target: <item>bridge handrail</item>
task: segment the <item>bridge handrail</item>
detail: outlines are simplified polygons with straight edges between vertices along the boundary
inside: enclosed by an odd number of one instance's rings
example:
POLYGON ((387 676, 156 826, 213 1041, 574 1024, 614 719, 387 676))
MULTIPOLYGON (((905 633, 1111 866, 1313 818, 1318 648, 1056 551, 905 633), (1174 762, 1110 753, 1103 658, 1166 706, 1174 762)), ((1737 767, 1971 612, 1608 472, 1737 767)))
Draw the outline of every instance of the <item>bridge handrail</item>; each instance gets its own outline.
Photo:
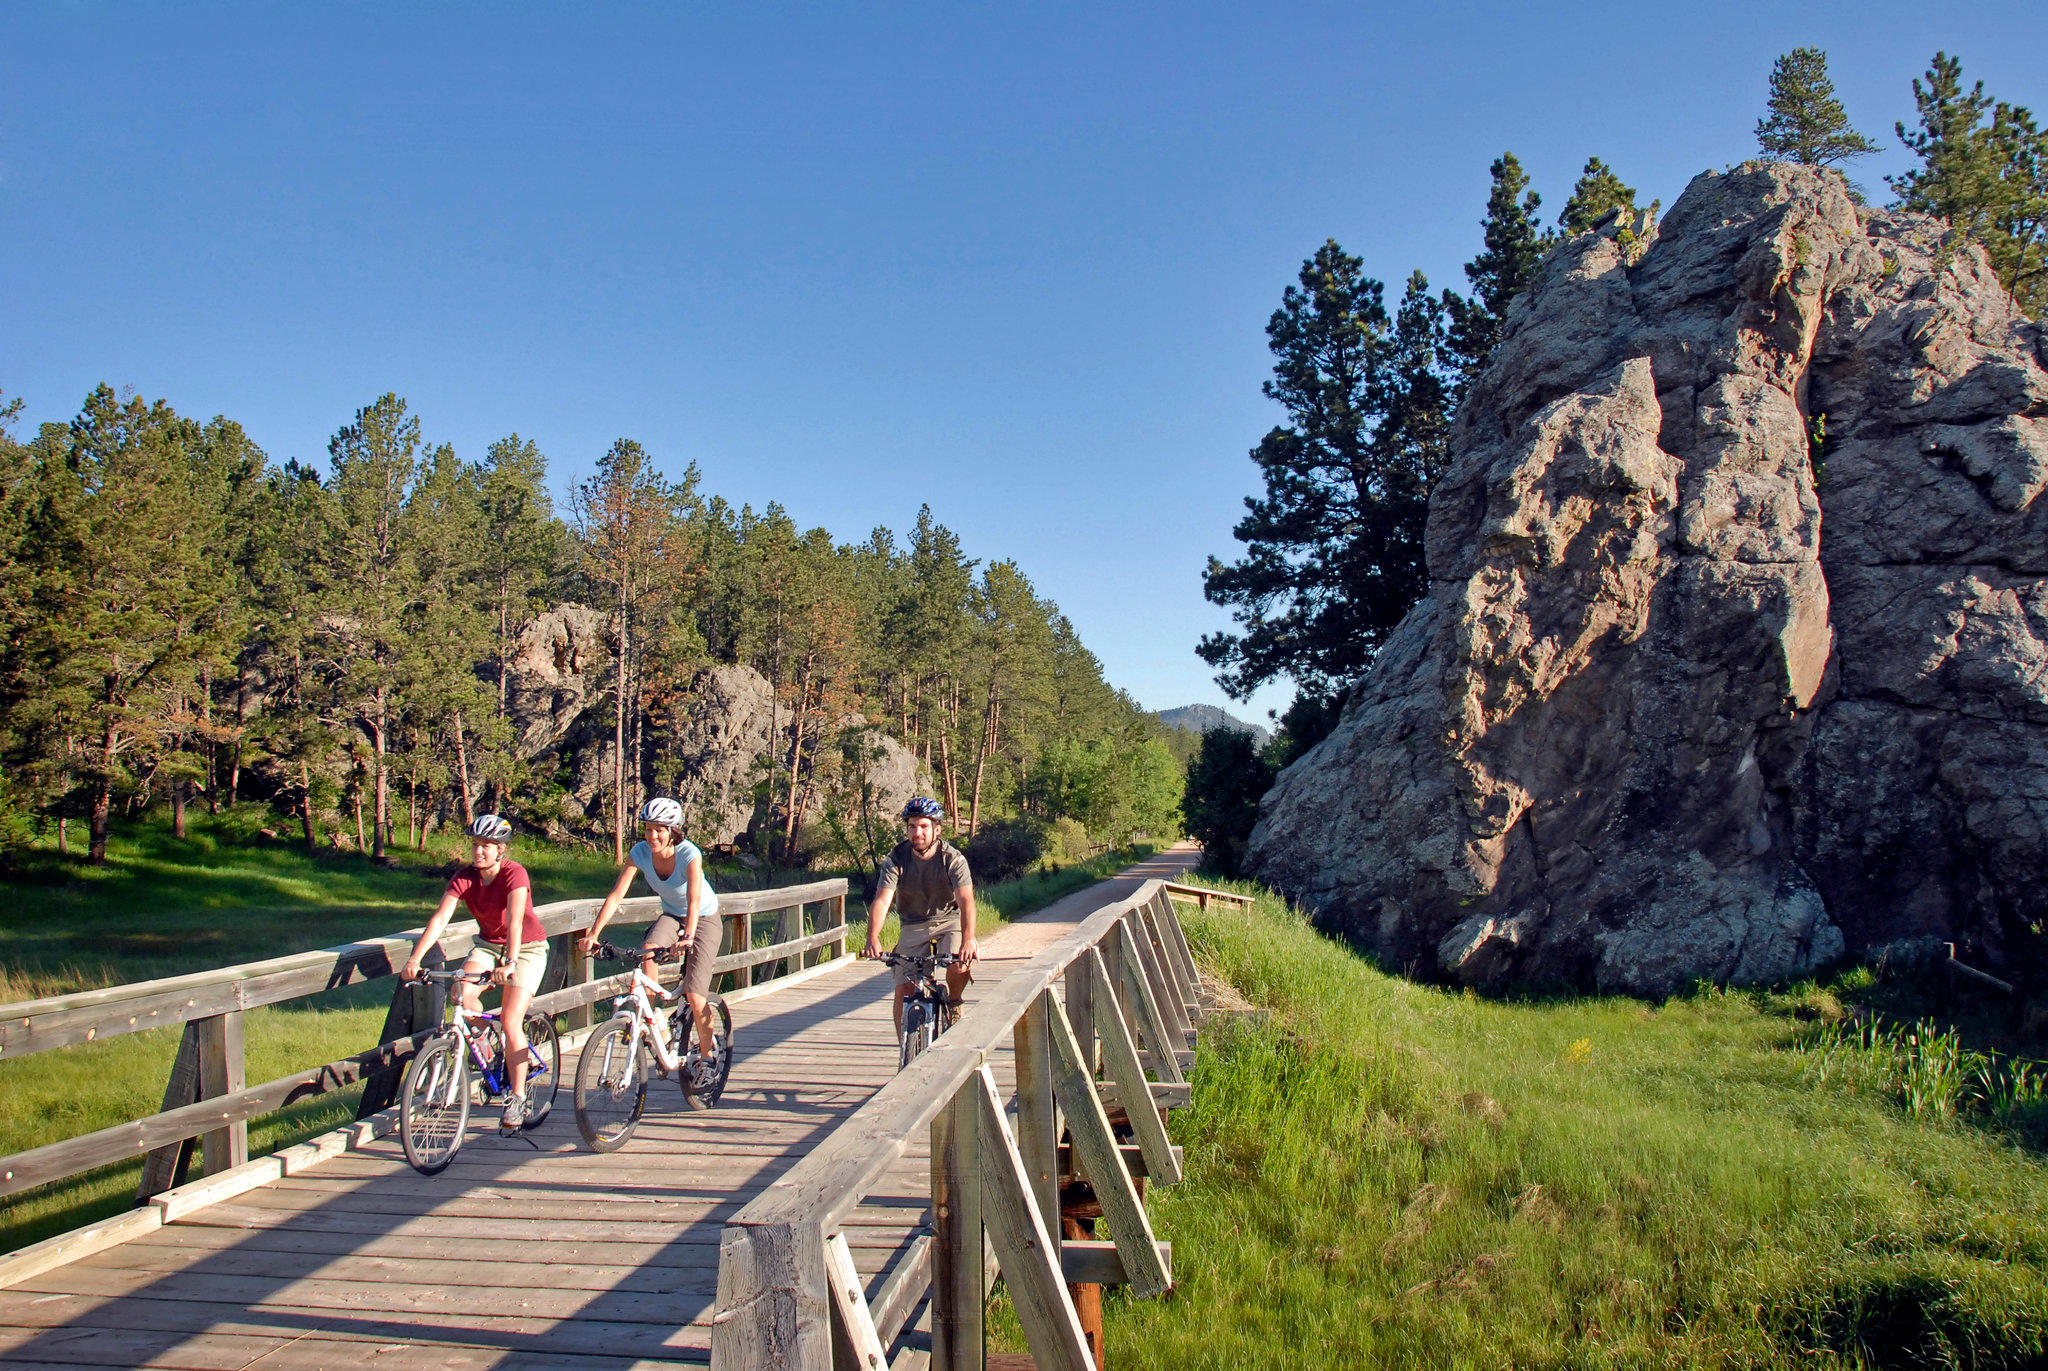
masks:
MULTIPOLYGON (((389 1040, 368 1051, 249 1087, 242 1083, 240 1011, 396 974, 423 929, 203 972, 0 1006, 0 1060, 183 1022, 200 1080, 211 1077, 220 1089, 200 1089, 198 1102, 170 1106, 187 1048, 174 1072, 164 1111, 0 1158, 0 1197, 201 1136, 220 1139, 208 1148, 208 1174, 246 1160, 246 1123, 299 1097, 344 1088, 374 1071, 395 1069, 429 1033, 425 1031, 389 1040)), ((830 946, 832 963, 847 957, 846 880, 836 879, 762 890, 719 894, 719 916, 735 925, 734 950, 718 956, 713 969, 752 985, 755 967, 790 958, 792 974, 806 952, 830 946), (758 949, 750 947, 752 915, 781 913, 777 942, 758 949), (803 934, 801 910, 812 903, 828 905, 828 926, 803 934)), ((545 1014, 572 1011, 623 991, 630 974, 594 980, 589 961, 572 947, 569 961, 572 984, 534 999, 534 1007, 545 1014)), ((550 937, 588 929, 602 901, 581 899, 540 905, 535 911, 550 937)), ((450 924, 435 947, 447 961, 464 958, 476 940, 477 924, 467 920, 450 924)), ((616 923, 648 923, 661 912, 658 896, 623 901, 616 923)))
POLYGON ((985 1221, 1032 1350, 1040 1366, 1089 1366, 1067 1281, 1128 1281, 1142 1297, 1169 1287, 1168 1246, 1153 1240, 1132 1171, 1171 1184, 1181 1168, 1155 1105, 1185 1098, 1181 1056, 1192 1039, 1199 978, 1163 881, 1155 880, 1092 915, 969 1005, 959 1022, 725 1225, 713 1326, 713 1363, 720 1371, 837 1363, 833 1351, 876 1366, 930 1283, 939 1336, 979 1349, 981 1299, 986 1287, 980 1231, 985 1221), (934 1233, 897 1262, 870 1306, 838 1229, 927 1127, 932 1137, 934 1233), (1057 1119, 1064 1114, 1073 1138, 1072 1157, 1096 1187, 1115 1244, 1063 1242, 1059 1215, 1057 1119), (986 1063, 989 1052, 1007 1039, 1017 1045, 1017 1107, 1014 1131, 1006 1120, 986 1063), (1115 1142, 1099 1090, 1123 1109, 1137 1138, 1136 1159, 1115 1142), (1094 1079, 1098 1036, 1109 1079, 1094 1079), (1065 1004, 1052 991, 1066 977, 1065 1004))
POLYGON ((1254 902, 1253 896, 1177 882, 1165 882, 1165 888, 1170 896, 1196 903, 1206 911, 1211 900, 1230 901, 1248 909, 1254 902))

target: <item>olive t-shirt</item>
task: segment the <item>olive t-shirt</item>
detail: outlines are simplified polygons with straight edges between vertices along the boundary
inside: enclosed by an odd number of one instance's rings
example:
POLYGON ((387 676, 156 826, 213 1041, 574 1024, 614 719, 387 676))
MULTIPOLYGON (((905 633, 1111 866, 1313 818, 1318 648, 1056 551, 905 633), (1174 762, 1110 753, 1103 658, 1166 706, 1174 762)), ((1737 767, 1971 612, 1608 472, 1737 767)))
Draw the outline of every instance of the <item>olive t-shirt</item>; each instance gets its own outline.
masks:
POLYGON ((895 908, 902 923, 920 923, 954 909, 954 889, 972 886, 972 875, 967 861, 961 851, 941 840, 927 857, 919 858, 907 840, 900 842, 879 866, 877 891, 896 890, 895 908))

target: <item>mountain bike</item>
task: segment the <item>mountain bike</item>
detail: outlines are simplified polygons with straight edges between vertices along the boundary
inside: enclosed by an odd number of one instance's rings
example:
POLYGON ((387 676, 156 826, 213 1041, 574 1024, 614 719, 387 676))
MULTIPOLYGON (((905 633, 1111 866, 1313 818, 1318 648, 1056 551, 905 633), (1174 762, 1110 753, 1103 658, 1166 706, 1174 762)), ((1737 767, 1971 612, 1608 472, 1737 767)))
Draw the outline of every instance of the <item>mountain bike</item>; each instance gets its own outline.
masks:
MULTIPOLYGON (((662 1035, 654 1004, 680 1001, 681 989, 668 990, 636 964, 627 993, 614 998, 615 1015, 590 1035, 580 1055, 573 1096, 577 1123, 586 1143, 599 1152, 615 1151, 631 1138, 643 1113, 649 1078, 676 1074, 688 1107, 707 1110, 719 1101, 731 1068, 731 1016, 723 1000, 715 995, 706 997, 713 1020, 714 1053, 708 1058, 702 1055, 686 1001, 671 1014, 670 1033, 662 1035)), ((609 960, 639 960, 645 953, 600 942, 592 955, 609 960)), ((656 962, 674 962, 684 949, 663 947, 652 954, 656 962)))
POLYGON ((900 1046, 899 1071, 930 1046, 951 1024, 954 1011, 946 979, 939 971, 960 962, 958 955, 929 952, 911 955, 889 952, 878 959, 892 967, 906 967, 910 975, 910 993, 904 998, 900 1046))
MULTIPOLYGON (((510 1073, 502 1028, 497 1011, 470 1011, 455 997, 452 1021, 420 1047, 406 1068, 400 1091, 400 1141, 409 1164, 423 1175, 433 1175, 447 1168, 462 1144, 471 1104, 499 1102, 510 1089, 510 1073)), ((519 1132, 536 1128, 550 1114, 559 1084, 559 1039, 552 1017, 530 1010, 521 1022, 528 1042, 527 1113, 519 1132)), ((490 975, 430 971, 420 973, 423 980, 487 982, 490 975)))

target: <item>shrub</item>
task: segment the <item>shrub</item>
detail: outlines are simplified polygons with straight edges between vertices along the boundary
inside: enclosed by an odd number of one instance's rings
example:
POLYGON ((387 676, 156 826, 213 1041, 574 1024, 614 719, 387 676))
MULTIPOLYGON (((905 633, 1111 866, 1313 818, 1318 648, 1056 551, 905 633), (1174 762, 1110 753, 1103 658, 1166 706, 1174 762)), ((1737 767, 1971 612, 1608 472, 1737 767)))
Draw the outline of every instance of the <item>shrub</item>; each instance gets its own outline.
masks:
POLYGON ((1050 834, 1045 823, 1025 817, 993 820, 982 824, 963 849, 977 883, 992 883, 1014 879, 1035 865, 1047 850, 1050 834))

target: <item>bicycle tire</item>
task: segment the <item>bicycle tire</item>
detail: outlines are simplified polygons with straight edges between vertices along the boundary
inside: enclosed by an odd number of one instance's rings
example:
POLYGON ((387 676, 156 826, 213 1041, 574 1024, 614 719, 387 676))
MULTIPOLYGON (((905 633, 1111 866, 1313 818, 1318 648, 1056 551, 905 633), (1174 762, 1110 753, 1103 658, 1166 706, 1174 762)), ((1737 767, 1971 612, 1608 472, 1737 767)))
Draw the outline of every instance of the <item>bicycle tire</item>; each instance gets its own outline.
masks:
POLYGON ((652 1063, 651 1053, 644 1043, 636 1054, 630 1051, 634 1021, 623 1014, 612 1019, 587 1039, 580 1055, 573 1098, 578 1128, 587 1143, 598 1152, 613 1152, 630 1140, 644 1111, 647 1081, 652 1063))
POLYGON ((928 1026, 925 1021, 926 1010, 922 1000, 908 999, 904 1002, 899 1063, 899 1071, 907 1067, 910 1063, 923 1049, 927 1041, 923 1032, 928 1026))
POLYGON ((530 1011, 522 1019, 522 1028, 530 1046, 526 1082, 527 1111, 521 1130, 531 1130, 539 1126, 551 1113, 560 1085, 560 1052, 559 1035, 552 1016, 530 1011))
POLYGON ((718 1103, 730 1073, 732 1032, 730 1011, 721 997, 708 996, 707 1007, 713 1018, 713 1033, 717 1056, 712 1081, 700 1090, 690 1085, 690 1068, 699 1055, 695 1046, 694 1027, 688 1023, 688 1013, 679 1013, 678 1021, 690 1044, 679 1074, 686 1105, 693 1109, 702 1110, 712 1108, 718 1103))
POLYGON ((422 1175, 434 1175, 447 1168, 461 1145, 469 1114, 472 1082, 469 1063, 462 1054, 459 1038, 446 1034, 423 1045, 408 1064, 401 1087, 400 1141, 408 1163, 422 1175))

